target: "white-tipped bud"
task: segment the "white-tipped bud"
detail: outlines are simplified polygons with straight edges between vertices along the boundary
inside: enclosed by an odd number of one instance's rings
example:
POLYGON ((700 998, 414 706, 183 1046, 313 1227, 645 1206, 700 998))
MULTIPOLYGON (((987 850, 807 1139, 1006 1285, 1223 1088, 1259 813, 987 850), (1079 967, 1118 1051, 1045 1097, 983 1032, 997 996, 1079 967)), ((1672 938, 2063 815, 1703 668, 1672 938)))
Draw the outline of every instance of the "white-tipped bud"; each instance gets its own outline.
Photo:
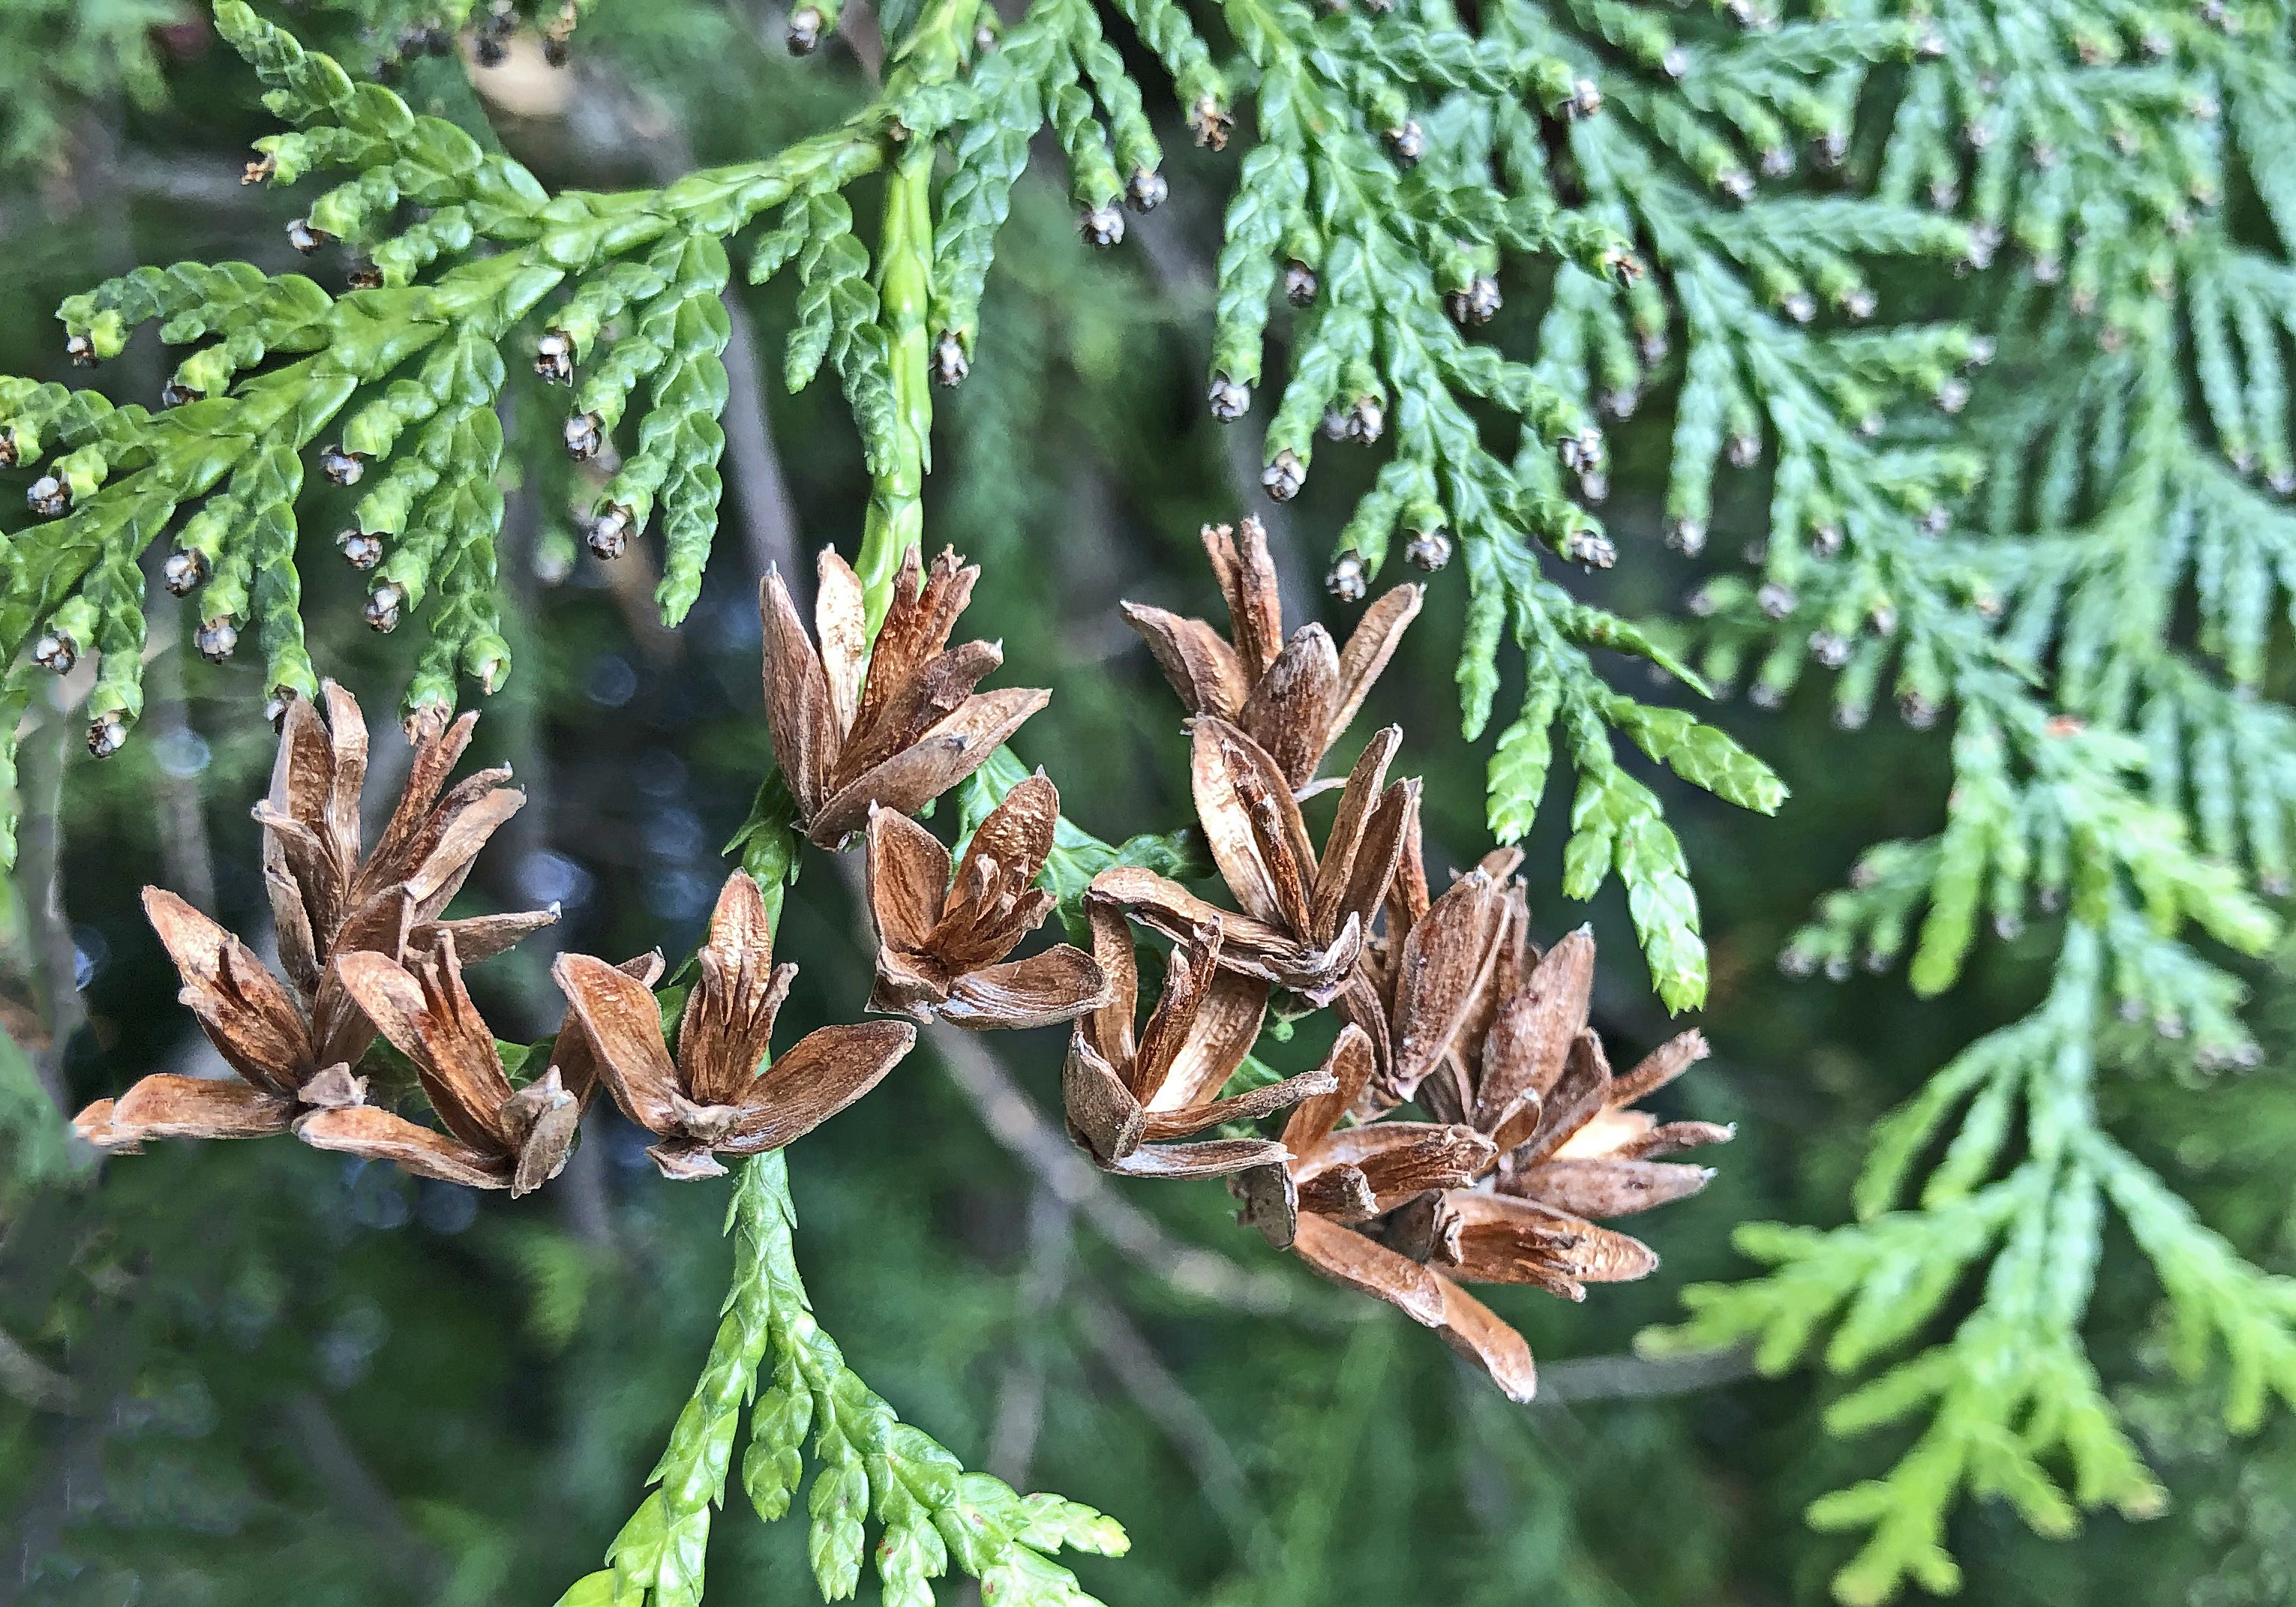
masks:
POLYGON ((570 416, 563 428, 562 438, 565 453, 575 461, 586 461, 595 456, 603 444, 604 435, 603 422, 595 413, 585 412, 570 416))
POLYGON ((537 375, 546 382, 560 384, 571 384, 573 377, 573 345, 570 337, 559 330, 548 330, 537 340, 533 367, 537 375))
POLYGON ((1263 468, 1262 487, 1274 500, 1283 502, 1293 499, 1303 487, 1306 470, 1297 455, 1291 448, 1283 448, 1263 468))
POLYGON ((1406 562, 1423 572, 1436 572, 1446 567, 1452 558, 1455 545, 1447 533, 1439 529, 1414 532, 1406 543, 1404 555, 1406 562))
POLYGON ((194 550, 179 550, 169 554, 163 563, 161 579, 166 591, 176 596, 186 595, 204 580, 208 572, 206 561, 202 554, 194 550))
POLYGON ((38 667, 57 675, 66 674, 77 664, 79 652, 78 645, 68 633, 49 630, 37 639, 32 649, 32 660, 38 667))
POLYGON ((933 355, 932 375, 934 382, 945 388, 952 388, 961 383, 968 375, 970 365, 963 342, 955 332, 944 331, 937 339, 933 355))
POLYGON ((394 584, 386 583, 371 593, 363 611, 365 619, 370 628, 380 634, 388 633, 395 629, 399 621, 401 607, 405 600, 404 589, 394 584))
POLYGON ((607 504, 598 513, 587 528, 586 539, 590 551, 603 562, 619 559, 627 550, 633 523, 633 511, 619 504, 607 504))
POLYGON ((343 558, 353 569, 362 571, 371 570, 382 559, 383 545, 381 536, 353 528, 339 532, 336 539, 343 558))
POLYGON ((1114 204, 1090 209, 1082 214, 1078 223, 1079 230, 1087 242, 1098 249, 1109 249, 1120 242, 1124 237, 1126 226, 1123 212, 1114 204))

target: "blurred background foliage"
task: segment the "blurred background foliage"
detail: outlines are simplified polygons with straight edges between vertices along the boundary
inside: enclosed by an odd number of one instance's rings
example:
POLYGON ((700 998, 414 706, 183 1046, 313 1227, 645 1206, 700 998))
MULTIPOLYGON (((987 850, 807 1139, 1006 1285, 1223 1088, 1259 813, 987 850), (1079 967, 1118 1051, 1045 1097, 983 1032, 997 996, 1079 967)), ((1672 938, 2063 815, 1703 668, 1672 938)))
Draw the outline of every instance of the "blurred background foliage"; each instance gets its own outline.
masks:
MULTIPOLYGON (((1819 1601, 1853 1542, 1806 1529, 1800 1509, 1872 1459, 1819 1429, 1833 1384, 1751 1379, 1738 1358, 1644 1362, 1628 1349, 1686 1282, 1744 1275, 1726 1234, 1742 1218, 1839 1221, 1872 1123, 1973 1036, 2030 1010, 2047 981, 2046 935, 1989 947, 1946 1000, 1922 1004, 1891 978, 1789 983, 1771 956, 1866 843, 1927 831, 1948 784, 1944 740, 1892 726, 1845 734, 1808 688, 1781 710, 1721 715, 1795 790, 1778 818, 1752 818, 1650 771, 1701 874, 1715 988, 1700 1021, 1719 1054, 1671 1094, 1674 1112, 1741 1124, 1712 1190, 1651 1220, 1662 1272, 1577 1309, 1521 1289, 1492 1295, 1542 1357, 1543 1400, 1514 1408, 1385 1308, 1344 1300, 1235 1228, 1218 1189, 1120 1191, 1067 1156, 1056 1126, 1059 1032, 1001 1036, 963 1065, 921 1049, 881 1091, 792 1153, 801 1257, 824 1320, 872 1383, 971 1464, 1109 1510, 1134 1536, 1131 1559, 1079 1566, 1086 1586, 1119 1603, 1757 1603, 1819 1601)), ((69 709, 36 706, 26 742, 27 847, 0 953, 0 1601, 56 1603, 543 1602, 589 1567, 629 1507, 707 1345, 726 1272, 719 1187, 664 1187, 609 1108, 561 1187, 513 1204, 283 1144, 159 1147, 100 1173, 37 1116, 205 1053, 134 895, 158 881, 257 931, 263 892, 250 803, 271 761, 258 668, 207 665, 160 627, 144 737, 106 765, 62 764, 81 734, 69 709)), ((972 379, 943 403, 927 529, 985 566, 969 628, 1005 642, 1012 683, 1057 689, 1018 749, 1056 767, 1071 815, 1113 840, 1185 816, 1178 714, 1116 599, 1213 610, 1195 527, 1262 504, 1250 439, 1209 422, 1199 401, 1223 175, 1176 136, 1171 201, 1112 255, 1086 251, 1056 176, 1024 184, 993 277, 972 379)), ((728 418, 734 500, 702 603, 676 636, 652 622, 650 577, 578 558, 554 410, 527 391, 504 555, 522 605, 518 676, 485 707, 479 757, 513 764, 532 800, 480 865, 492 900, 562 900, 567 920, 473 980, 505 1037, 554 1029, 553 944, 611 954, 693 944, 765 760, 752 587, 764 561, 855 537, 867 481, 841 406, 742 379, 771 420, 728 418)), ((237 184, 245 143, 268 127, 250 78, 193 10, 143 0, 0 0, 1 371, 64 378, 54 302, 130 263, 242 257, 282 270, 293 199, 237 184)), ((487 122, 549 183, 609 188, 779 146, 847 105, 875 63, 866 32, 794 63, 779 8, 737 0, 609 0, 584 19, 571 65, 554 71, 527 35, 497 69, 423 56, 397 69, 417 108, 487 122)), ((2235 1445, 2169 1369, 2139 1258, 2108 1255, 2092 1343, 2171 1495, 2151 1523, 2097 1517, 2070 1543, 2039 1540, 1997 1504, 1965 1505, 1951 1537, 1972 1603, 2275 1603, 2296 1591, 2296 1423, 2235 1445)), ((2296 996, 2282 956, 2250 968, 2265 1062, 2199 1089, 2169 1078, 2107 1081, 2105 1118, 2266 1267, 2289 1267, 2296 996)), ((1482 758, 1456 736, 1456 570, 1447 572, 1367 712, 1404 724, 1424 775, 1431 868, 1470 865, 1484 847, 1482 758)), ((1664 423, 1613 431, 1616 570, 1586 584, 1629 616, 1671 608, 1692 574, 1661 543, 1664 423)), ((806 963, 791 1011, 807 1026, 857 1013, 869 973, 847 887, 818 866, 791 893, 783 951, 806 963)), ((402 685, 414 644, 364 629, 355 574, 310 563, 315 658, 359 692, 402 685)), ((799 1523, 717 1525, 711 1573, 726 1600, 811 1600, 799 1523)), ((1614 889, 1590 911, 1608 961, 1596 1022, 1630 1056, 1666 1033, 1614 889)), ((1359 488, 1337 462, 1270 522, 1300 609, 1359 488)), ((1554 890, 1563 814, 1553 807, 1529 859, 1542 941, 1590 916, 1554 890)), ((370 63, 392 45, 354 10, 315 7, 294 19, 311 43, 370 63)), ((751 293, 736 348, 774 350, 792 311, 781 289, 751 293)), ((98 383, 134 392, 158 371, 148 333, 98 383)), ((1527 343, 1539 295, 1510 284, 1503 343, 1527 343)), ((1751 485, 1715 525, 1761 519, 1751 485)))

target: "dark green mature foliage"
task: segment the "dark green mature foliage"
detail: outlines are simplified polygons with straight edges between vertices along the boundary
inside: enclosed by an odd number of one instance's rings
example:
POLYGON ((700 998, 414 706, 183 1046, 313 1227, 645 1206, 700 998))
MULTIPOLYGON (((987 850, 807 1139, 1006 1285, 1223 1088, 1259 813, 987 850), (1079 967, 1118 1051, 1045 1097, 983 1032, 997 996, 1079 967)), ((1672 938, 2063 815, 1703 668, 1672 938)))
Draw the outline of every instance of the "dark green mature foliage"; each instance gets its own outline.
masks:
MULTIPOLYGON (((0 596, 10 741, 45 673, 26 655, 96 655, 90 745, 117 749, 140 717, 151 656, 144 563, 192 591, 203 651, 261 659, 259 695, 309 695, 328 521, 371 564, 366 618, 422 627, 395 664, 412 705, 544 666, 555 696, 579 652, 529 632, 521 567, 570 545, 556 521, 522 552, 504 531, 506 489, 565 488, 541 458, 565 441, 619 447, 619 467, 581 483, 574 528, 599 552, 661 531, 655 605, 709 625, 735 275, 788 297, 783 374, 793 390, 827 366, 849 403, 870 498, 865 578, 922 534, 1017 566, 1053 549, 1074 478, 1061 463, 1014 467, 1079 389, 1095 398, 1070 448, 1116 461, 1170 429, 1111 380, 1152 339, 1127 266, 1085 271, 1047 188, 1026 176, 1042 128, 1067 160, 1068 201, 1095 243, 1121 239, 1126 199, 1226 195, 1204 384, 1227 418, 1264 400, 1261 487, 1302 498, 1335 594, 1357 596, 1393 556, 1456 563, 1448 642, 1414 647, 1420 677, 1452 672, 1471 739, 1490 739, 1485 808, 1431 787, 1431 820, 1470 863, 1481 833, 1527 839, 1589 898, 1621 882, 1652 981, 1673 1008, 1700 1002, 1710 971, 1693 888, 1749 914, 1745 948, 1783 918, 1721 868, 1751 842, 1837 863, 1876 838, 1782 953, 1789 969, 1843 977, 1911 951, 1924 996, 1979 969, 1960 1018, 1908 1029, 1944 1068, 1874 1125, 1862 1168, 1832 1134, 1775 1208, 1859 1218, 1833 1232, 1754 1226, 1739 1247, 1772 1270, 1693 1290, 1688 1324, 1650 1338, 1862 1381, 1824 1404, 1843 1434, 1906 1425, 1882 1453, 1716 1452, 1727 1418, 1703 1424, 1710 1454, 1860 1549, 1741 1566, 1866 1601, 1959 1580, 2063 1578, 1985 1600, 2126 1593, 2128 1560, 2160 1527, 2041 1564, 2006 1530, 1948 1528, 1965 1493, 2069 1535, 2085 1508, 2144 1517, 2186 1491, 2267 1555, 2224 1587, 2267 1598, 2284 1423, 2267 1428, 2231 1496, 2196 1402, 2238 1435, 2296 1395, 2285 1225, 2250 1203, 2276 1196, 2268 1098, 2226 948, 2256 952, 2287 880, 2290 721, 2275 674, 2293 482, 2282 341, 2295 326, 2281 142, 2296 108, 2289 23, 2270 6, 1834 5, 1780 20, 1593 0, 1312 16, 1303 6, 1041 1, 1007 20, 962 3, 888 7, 874 96, 821 106, 812 129, 652 188, 561 189, 474 135, 422 57, 431 21, 388 9, 317 11, 287 30, 227 5, 217 20, 295 130, 263 141, 271 184, 301 179, 314 276, 203 259, 135 269, 63 303, 83 352, 110 359, 157 324, 179 403, 0 379, 0 412, 21 481, 58 517, 10 531, 0 596), (1687 686, 1795 693, 1812 661, 1846 728, 1893 695, 1909 725, 1952 724, 1939 828, 1901 800, 1877 803, 1824 774, 1872 738, 1781 741, 1802 797, 1786 832, 1731 837, 1632 754, 1766 813, 1785 800, 1772 771, 1711 723, 1648 701, 1606 654, 1619 651, 1687 686), (1702 582, 1681 620, 1660 613, 1648 575, 1740 536, 1744 570, 1702 582), (929 522, 930 380, 964 381, 936 439, 957 472, 929 522), (1233 127, 1232 176, 1208 156, 1170 163, 1164 107, 1201 142, 1233 127), (520 373, 554 332, 572 358, 572 393, 537 391, 520 373), (1559 739, 1573 776, 1565 824, 1542 817, 1559 739), (402 55, 407 100, 366 79, 402 55)), ((1424 1400, 1448 1383, 1379 1333, 1190 1371, 1216 1408, 1291 1390, 1250 1512, 1230 1512, 1235 1600, 1307 1600, 1389 1578, 1396 1600, 1425 1588, 1398 1539, 1383 1566, 1340 1515, 1377 1500, 1367 1439, 1432 1433, 1473 1463, 1459 1501, 1502 1486, 1548 1527, 1487 1524, 1433 1599, 1508 1595, 1494 1580, 1547 1580, 1556 1600, 1700 1599, 1729 1575, 1708 1514, 1663 1567, 1572 1526, 1625 1507, 1578 1464, 1484 1402, 1458 1418, 1424 1400)), ((755 1171, 736 1218, 736 1296, 658 1477, 611 1568, 574 1601, 697 1593, 710 1498, 754 1377, 767 1392, 751 1419, 761 1512, 795 1484, 786 1455, 841 1386, 805 1372, 763 1277, 755 1171)), ((900 1543, 879 1554, 889 1600, 931 1573, 945 1491, 925 1450, 819 1452, 810 1561, 826 1587, 850 1587, 865 1507, 900 1543)), ((0 14, 54 52, 38 96, 10 97, 7 155, 53 149, 56 119, 153 86, 139 21, 66 31, 37 6, 0 14)), ((1063 874, 1088 874, 1132 818, 1122 785, 1062 777, 1072 812, 1063 874)), ((1741 981, 1710 1032, 1736 1021, 1798 1082, 1810 1041, 1765 1017, 1824 1007, 1741 981)), ((60 1157, 35 1083, 0 1063, 0 1119, 35 1175, 60 1157)), ((1693 1445, 1685 1418, 1619 1415, 1617 1461, 1674 1466, 1693 1445)), ((1231 508, 1225 495, 1180 494, 1153 471, 1141 526, 1167 535, 1231 508)), ((499 1513, 455 1589, 486 1600, 517 1544, 499 1513)), ((603 4, 593 26, 644 65, 698 70, 603 4)), ((715 743, 734 818, 764 757, 754 734, 715 743)), ((1830 1082, 1846 1135, 1894 1094, 1884 1077, 1830 1082)), ((1081 689, 1071 734, 1103 736, 1122 695, 1081 689)), ((588 1276, 516 1237, 538 1291, 588 1276)), ((751 820, 746 863, 786 871, 770 811, 751 820)), ((2167 1586, 2200 1576, 2185 1542, 2158 1541, 2167 1586)))

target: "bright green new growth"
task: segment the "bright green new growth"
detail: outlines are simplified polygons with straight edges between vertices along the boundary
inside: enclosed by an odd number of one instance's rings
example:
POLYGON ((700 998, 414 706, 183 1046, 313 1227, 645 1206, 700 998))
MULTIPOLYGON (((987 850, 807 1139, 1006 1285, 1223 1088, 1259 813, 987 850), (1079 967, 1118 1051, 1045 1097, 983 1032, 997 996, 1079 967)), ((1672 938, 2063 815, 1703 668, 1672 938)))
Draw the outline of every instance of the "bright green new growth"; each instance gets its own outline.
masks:
POLYGON ((983 1600, 1004 1607, 1095 1607, 1052 1554, 1064 1547, 1106 1555, 1122 1555, 1128 1543, 1115 1521, 1054 1495, 1020 1495, 992 1476, 970 1472, 931 1438, 906 1423, 846 1365, 836 1342, 817 1326, 795 1263, 791 1237, 795 1223, 783 1156, 774 1152, 742 1164, 735 1182, 726 1228, 735 1242, 735 1264, 719 1330, 700 1378, 650 1478, 656 1485, 610 1546, 607 1568, 578 1579, 560 1600, 560 1607, 693 1607, 702 1599, 704 1562, 712 1510, 723 1503, 742 1410, 750 1410, 750 1439, 741 1461, 741 1483, 761 1517, 771 1522, 788 1513, 804 1480, 803 1445, 810 1431, 817 1466, 808 1499, 810 1561, 824 1600, 849 1599, 857 1591, 871 1520, 882 1527, 873 1556, 888 1607, 931 1607, 933 1581, 954 1565, 981 1582, 983 1600))
POLYGON ((2243 987, 2184 933, 2255 954, 2274 939, 2276 922, 2249 890, 2286 892, 2291 717, 2265 693, 2266 647, 2296 527, 2282 339, 2296 326, 2296 181, 2283 150, 2296 77, 2285 15, 2255 5, 2038 13, 2023 7, 1952 4, 1931 19, 1942 53, 1891 86, 1839 78, 1834 93, 1888 116, 1874 168, 1882 199, 1963 218, 1979 269, 2005 247, 2020 259, 1961 301, 1989 333, 2005 383, 1963 392, 1985 475, 1962 536, 1939 518, 1842 525, 1840 557, 1782 571, 1774 538, 1767 585, 1718 579, 1701 592, 1704 669, 1779 701, 1811 658, 1841 668, 1834 704, 1844 726, 1861 725, 1890 667, 1906 719, 1923 726, 1952 709, 1954 782, 1938 837, 1874 847, 1783 955, 1790 970, 1884 968, 1909 948, 1915 991, 1938 995, 1959 978, 1983 921, 2012 939, 2034 909, 2065 912, 2053 986, 2034 1013, 1972 1044, 1880 1128, 1855 1196, 1859 1223, 1828 1234, 1750 1225, 1740 1245, 1775 1269, 1756 1283, 1691 1290, 1692 1322, 1652 1341, 1666 1349, 1753 1341, 1765 1370, 1784 1370, 1822 1341, 1825 1366, 1849 1376, 1899 1358, 1832 1406, 1828 1426, 1845 1434, 1911 1419, 1926 1427, 1890 1473, 1814 1504, 1813 1523, 1867 1532, 1835 1589, 1853 1603, 1956 1586, 1944 1521, 1961 1492, 2004 1497, 2042 1533, 2069 1532, 2083 1508, 2151 1513, 2161 1500, 2079 1343, 2108 1209, 2128 1226, 2166 1294, 2178 1372, 2199 1378, 2221 1357, 2226 1425, 2254 1430, 2272 1394, 2296 1403, 2296 1289, 2249 1266, 2101 1126, 2091 1089, 2101 1068, 2167 1070, 2191 1081, 2258 1057, 2236 1012, 2243 987), (1978 1304, 1943 1343, 1903 1357, 1948 1300, 1975 1291, 1978 1304), (2256 230, 2222 204, 2243 188, 2256 196, 2256 230))

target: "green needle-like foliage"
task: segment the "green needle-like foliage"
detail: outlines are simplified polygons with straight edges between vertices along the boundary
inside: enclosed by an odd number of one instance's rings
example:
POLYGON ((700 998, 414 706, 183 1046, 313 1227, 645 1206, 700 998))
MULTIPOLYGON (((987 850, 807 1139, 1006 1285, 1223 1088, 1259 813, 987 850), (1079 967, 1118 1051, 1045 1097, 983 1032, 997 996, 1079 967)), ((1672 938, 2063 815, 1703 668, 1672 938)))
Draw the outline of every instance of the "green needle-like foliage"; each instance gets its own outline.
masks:
POLYGON ((750 1437, 740 1464, 741 1483, 761 1518, 772 1522, 786 1515, 804 1483, 807 1435, 817 1463, 809 1494, 809 1561, 824 1600, 854 1596, 865 1554, 873 1555, 883 1601, 904 1607, 931 1607, 934 1581, 954 1566, 980 1582, 983 1600, 1012 1607, 1094 1607, 1071 1574, 1051 1558, 1062 1548, 1117 1556, 1129 1543, 1113 1520, 1054 1495, 1021 1495, 996 1478, 971 1472, 930 1437, 906 1423, 847 1366, 837 1343, 816 1324, 793 1256, 794 1216, 783 1156, 774 1152, 743 1165, 726 1218, 736 1260, 719 1330, 698 1382, 652 1474, 656 1487, 614 1539, 605 1569, 582 1578, 561 1597, 561 1607, 689 1607, 701 1602, 711 1512, 723 1503, 742 1412, 750 1410, 750 1437), (873 1521, 882 1531, 873 1550, 866 1530, 873 1521))
MULTIPOLYGON (((1661 999, 1679 1010, 1704 997, 1708 962, 1690 867, 1643 758, 1736 806, 1774 812, 1785 786, 1727 734, 1624 691, 1610 653, 1775 708, 1817 666, 1845 728, 1890 696, 1914 727, 1949 721, 1953 783, 1934 836, 1874 846, 1784 954, 1794 972, 1908 965, 1917 994, 1954 988, 1982 934, 2051 922, 2054 977, 2032 1013, 1968 1045, 1875 1133, 1848 1227, 1744 1231, 1763 1277, 1697 1291, 1676 1349, 1751 1342, 1771 1371, 1812 1355, 1857 1384, 1830 1413, 1841 1433, 1915 1421, 1912 1448, 1883 1474, 1816 1502, 1812 1521, 1866 1537, 1835 1587, 1850 1603, 1956 1585, 1945 1523, 1964 1494, 2001 1497, 2046 1534, 2101 1506, 2148 1513, 2161 1498, 2081 1342, 2112 1220, 2157 1271, 2182 1368, 2226 1367, 2225 1421, 2242 1432, 2296 1389, 2296 1296, 2239 1257, 2103 1127, 2097 1078, 2139 1064, 2198 1079, 2256 1057, 2226 951, 2261 951, 2291 880, 2296 716, 2278 697, 2274 620, 2296 602, 2296 464, 2285 369, 2296 325, 2296 45, 2285 9, 2257 0, 2031 5, 2013 0, 1823 0, 1780 19, 1750 0, 1693 9, 1624 0, 1495 0, 1467 23, 1445 0, 1317 12, 1295 0, 1037 0, 1009 19, 972 0, 887 5, 882 85, 850 119, 779 152, 638 192, 552 193, 522 167, 226 0, 215 16, 293 131, 265 140, 250 178, 330 176, 293 238, 358 254, 351 289, 234 264, 136 268, 60 309, 74 356, 100 362, 146 322, 183 352, 156 412, 59 385, 0 378, 0 460, 28 473, 37 521, 0 545, 0 780, 37 677, 96 653, 89 745, 113 751, 141 712, 145 552, 171 537, 164 583, 193 597, 202 652, 254 648, 277 700, 316 692, 300 611, 297 506, 311 474, 364 488, 342 550, 372 575, 368 622, 426 627, 408 705, 452 705, 465 676, 491 691, 510 668, 496 566, 508 365, 570 381, 569 451, 615 462, 587 512, 602 558, 659 527, 664 619, 693 607, 717 526, 731 273, 795 283, 785 382, 837 375, 874 487, 857 563, 875 624, 901 553, 922 538, 931 394, 998 350, 983 296, 1033 143, 1059 151, 1084 235, 1109 247, 1167 191, 1154 107, 1171 102, 1199 143, 1239 147, 1217 263, 1208 400, 1231 423, 1264 406, 1263 488, 1297 497, 1326 446, 1382 455, 1329 547, 1329 589, 1354 602, 1396 556, 1465 573, 1458 690, 1467 737, 1492 736, 1486 818, 1502 841, 1532 832, 1561 750, 1573 774, 1561 886, 1578 899, 1620 881, 1661 999), (1617 470, 1604 426, 1663 410, 1666 536, 1686 556, 1736 533, 1747 567, 1703 580, 1681 620, 1635 621, 1591 601, 1570 572, 1622 558, 1596 514, 1617 470), (1539 309, 1522 344, 1476 334, 1510 297, 1539 309), (884 209, 873 231, 847 191, 882 174, 884 209), (1136 41, 1168 82, 1144 90, 1125 66, 1136 41)), ((826 1591, 852 1590, 870 1515, 888 1599, 919 1602, 950 1557, 1009 1601, 1073 1599, 1045 1549, 1099 1536, 1091 1520, 964 1475, 846 1373, 794 1282, 777 1158, 745 1173, 734 1218, 742 1267, 710 1365, 640 1515, 570 1602, 693 1601, 742 1406, 766 1368, 743 1481, 769 1517, 788 1506, 815 1431, 814 1562, 826 1591)), ((1091 874, 1119 860, 1178 873, 1193 855, 1177 837, 1111 845, 1064 820, 1047 874, 1069 916, 1091 874)), ((794 807, 773 781, 735 848, 774 899, 795 865, 794 807)), ((0 160, 55 118, 0 81, 0 160)), ((969 827, 1022 775, 1002 754, 959 795, 969 827)), ((816 4, 791 20, 809 45, 842 9, 816 4)), ((359 12, 386 38, 412 20, 359 12)))

